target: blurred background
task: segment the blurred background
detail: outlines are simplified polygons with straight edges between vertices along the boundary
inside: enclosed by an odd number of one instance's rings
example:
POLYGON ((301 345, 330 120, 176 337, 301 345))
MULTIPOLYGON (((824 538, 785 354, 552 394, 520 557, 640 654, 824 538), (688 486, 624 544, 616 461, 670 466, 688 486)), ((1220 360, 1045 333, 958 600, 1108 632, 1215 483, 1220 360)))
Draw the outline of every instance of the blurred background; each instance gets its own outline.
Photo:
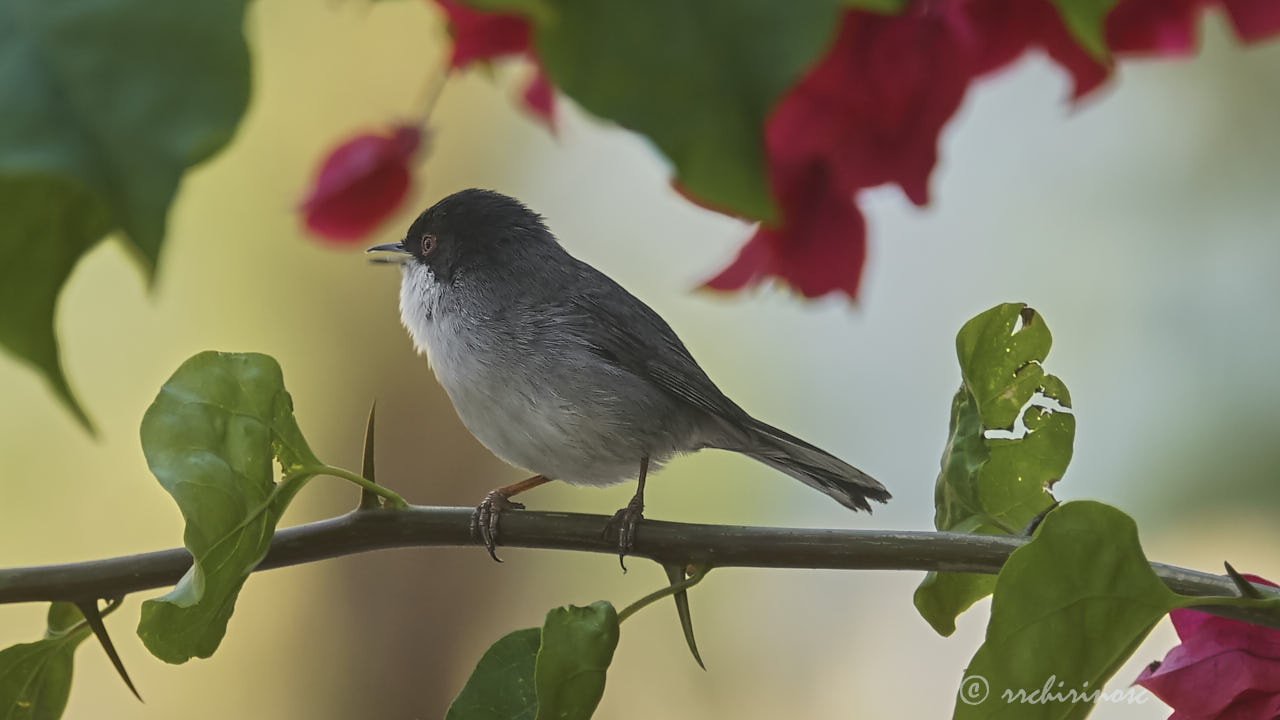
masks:
MULTIPOLYGON (((725 297, 693 289, 732 257, 750 228, 693 206, 669 189, 665 164, 642 140, 585 116, 565 101, 555 136, 531 121, 513 103, 529 67, 466 73, 450 82, 433 117, 437 133, 410 206, 369 243, 395 240, 417 210, 458 189, 480 185, 518 196, 542 213, 568 249, 609 273, 665 316, 721 387, 753 413, 843 456, 883 480, 896 498, 873 516, 855 515, 797 483, 741 457, 709 452, 675 461, 649 485, 647 515, 655 519, 813 527, 932 528, 934 482, 958 375, 953 336, 965 319, 1001 301, 1027 301, 1043 313, 1057 341, 1046 366, 1070 385, 1079 425, 1073 465, 1057 488, 1059 499, 1098 498, 1134 514, 1151 558, 1219 573, 1222 561, 1278 581, 1280 338, 1274 314, 1280 306, 1280 43, 1241 50, 1212 16, 1198 58, 1184 62, 1127 62, 1112 87, 1081 107, 1068 107, 1065 76, 1035 56, 976 88, 945 133, 930 208, 921 213, 893 189, 866 195, 872 252, 860 301, 804 302, 779 288, 725 297)), ((279 359, 309 443, 326 462, 358 469, 365 413, 379 400, 378 478, 420 504, 474 505, 488 489, 521 478, 471 439, 398 323, 396 272, 306 238, 294 209, 324 151, 353 131, 413 117, 424 89, 443 66, 449 42, 437 13, 420 3, 253 4, 248 29, 255 54, 253 103, 233 144, 187 178, 175 205, 157 286, 147 294, 137 267, 116 242, 103 243, 75 270, 56 318, 69 378, 100 430, 96 440, 83 433, 34 374, 6 357, 0 367, 0 567, 83 560, 180 545, 181 516, 143 464, 136 428, 160 385, 184 359, 200 350, 261 351, 279 359)), ((665 583, 661 569, 637 560, 623 577, 614 557, 507 549, 501 566, 476 548, 388 551, 255 575, 245 587, 222 647, 212 659, 173 668, 151 658, 133 634, 141 595, 107 621, 146 704, 134 701, 92 642, 79 655, 67 718, 439 718, 487 645, 510 630, 539 624, 548 607, 607 599, 620 607, 665 583)), ((910 604, 920 573, 726 570, 719 570, 690 594, 706 673, 690 660, 670 604, 655 605, 626 623, 598 718, 947 717, 966 662, 982 640, 988 602, 963 615, 952 639, 935 635, 910 604)), ((611 513, 631 496, 631 486, 594 490, 550 485, 527 495, 530 508, 611 513)), ((340 480, 320 479, 294 502, 285 525, 345 513, 358 493, 340 480)), ((37 638, 42 633, 44 606, 0 606, 0 647, 37 638)), ((1176 641, 1164 622, 1109 686, 1121 688, 1176 641)), ((1095 718, 1163 718, 1168 712, 1154 697, 1141 706, 1100 706, 1095 718)))

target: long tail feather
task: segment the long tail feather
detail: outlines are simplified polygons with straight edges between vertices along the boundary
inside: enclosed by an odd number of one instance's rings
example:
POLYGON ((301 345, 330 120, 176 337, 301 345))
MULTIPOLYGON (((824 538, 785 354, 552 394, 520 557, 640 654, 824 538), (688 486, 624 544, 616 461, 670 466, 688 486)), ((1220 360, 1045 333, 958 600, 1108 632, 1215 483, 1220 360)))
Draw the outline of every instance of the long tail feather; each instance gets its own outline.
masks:
POLYGON ((850 509, 871 511, 869 500, 885 503, 892 495, 874 478, 823 450, 792 435, 761 422, 753 420, 750 428, 753 439, 752 447, 741 451, 745 454, 798 480, 828 495, 850 509))

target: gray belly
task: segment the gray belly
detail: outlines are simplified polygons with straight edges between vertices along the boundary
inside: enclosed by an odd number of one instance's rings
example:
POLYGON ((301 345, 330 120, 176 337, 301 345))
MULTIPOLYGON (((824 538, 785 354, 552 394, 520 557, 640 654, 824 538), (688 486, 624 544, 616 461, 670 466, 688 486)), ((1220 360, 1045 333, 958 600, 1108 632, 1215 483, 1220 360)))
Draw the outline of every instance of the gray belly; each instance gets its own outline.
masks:
POLYGON ((441 322, 433 327, 427 347, 430 363, 466 427, 493 453, 509 463, 534 473, 575 484, 608 485, 636 477, 643 457, 648 457, 653 470, 676 453, 697 449, 695 415, 639 377, 609 365, 580 345, 542 343, 535 346, 518 346, 502 337, 484 338, 472 333, 459 333, 441 322))

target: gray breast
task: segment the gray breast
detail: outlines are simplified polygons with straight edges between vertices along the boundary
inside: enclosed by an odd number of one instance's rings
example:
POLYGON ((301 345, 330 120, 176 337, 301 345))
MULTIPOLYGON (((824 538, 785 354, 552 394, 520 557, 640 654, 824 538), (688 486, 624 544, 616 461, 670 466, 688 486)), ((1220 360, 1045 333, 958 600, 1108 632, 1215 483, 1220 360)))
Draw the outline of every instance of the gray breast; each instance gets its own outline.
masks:
POLYGON ((554 306, 484 303, 484 293, 467 293, 464 287, 441 287, 423 265, 405 267, 400 303, 402 319, 418 350, 424 353, 466 427, 496 456, 528 471, 575 484, 606 485, 636 477, 642 457, 649 456, 653 470, 676 452, 695 450, 698 418, 683 406, 642 379, 605 361, 578 337, 582 334, 558 321, 554 306), (472 302, 457 302, 464 296, 472 302))

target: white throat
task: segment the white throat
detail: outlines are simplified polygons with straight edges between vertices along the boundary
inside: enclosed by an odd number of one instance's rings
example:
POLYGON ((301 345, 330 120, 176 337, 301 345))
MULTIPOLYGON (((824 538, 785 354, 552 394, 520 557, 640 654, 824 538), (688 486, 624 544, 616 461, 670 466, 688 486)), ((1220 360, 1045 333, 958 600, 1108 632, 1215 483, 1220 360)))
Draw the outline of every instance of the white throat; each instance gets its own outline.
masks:
POLYGON ((436 325, 440 309, 442 287, 436 282, 432 269, 422 264, 410 261, 402 265, 402 279, 399 305, 402 323, 409 333, 418 352, 428 356, 428 360, 432 361, 431 355, 436 325))

